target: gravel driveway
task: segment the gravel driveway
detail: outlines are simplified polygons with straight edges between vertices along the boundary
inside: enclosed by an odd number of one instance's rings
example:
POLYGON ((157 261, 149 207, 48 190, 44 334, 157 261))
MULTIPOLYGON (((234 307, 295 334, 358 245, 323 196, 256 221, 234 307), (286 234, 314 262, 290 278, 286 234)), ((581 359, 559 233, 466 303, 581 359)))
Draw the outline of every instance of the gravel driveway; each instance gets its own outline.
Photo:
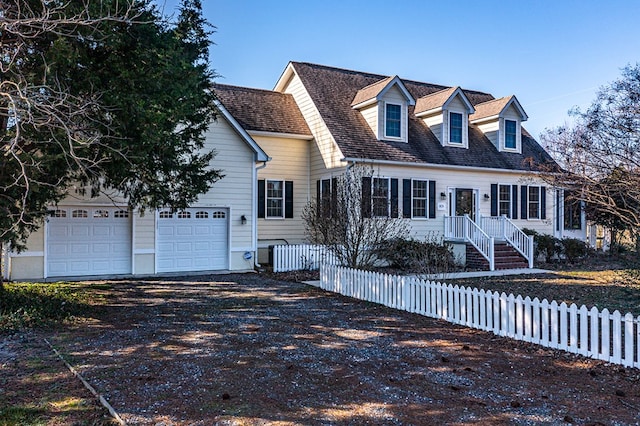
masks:
POLYGON ((326 425, 551 424, 637 424, 640 420, 640 376, 638 370, 621 368, 438 321, 326 293, 302 284, 279 281, 256 274, 210 276, 162 281, 114 281, 106 305, 97 309, 92 320, 46 336, 108 401, 128 424, 175 425, 326 425))

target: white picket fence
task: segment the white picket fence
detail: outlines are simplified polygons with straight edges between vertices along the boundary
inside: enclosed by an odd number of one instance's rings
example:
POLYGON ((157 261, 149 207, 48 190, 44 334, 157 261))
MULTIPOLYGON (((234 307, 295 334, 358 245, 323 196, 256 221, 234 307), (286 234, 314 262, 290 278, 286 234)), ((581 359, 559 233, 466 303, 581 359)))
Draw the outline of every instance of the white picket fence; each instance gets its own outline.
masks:
POLYGON ((326 246, 316 245, 302 244, 304 245, 277 245, 273 246, 273 272, 285 272, 301 270, 315 270, 319 269, 321 263, 332 265, 336 265, 339 263, 334 255, 326 246))
POLYGON ((584 305, 579 308, 574 304, 552 302, 513 295, 444 284, 422 280, 418 278, 389 275, 322 264, 319 285, 322 289, 347 296, 430 317, 442 319, 453 323, 488 331, 500 336, 504 336, 630 367, 640 368, 640 316, 635 318, 629 312, 624 316, 616 310, 611 314, 607 308, 600 311, 594 307, 589 310, 584 305))

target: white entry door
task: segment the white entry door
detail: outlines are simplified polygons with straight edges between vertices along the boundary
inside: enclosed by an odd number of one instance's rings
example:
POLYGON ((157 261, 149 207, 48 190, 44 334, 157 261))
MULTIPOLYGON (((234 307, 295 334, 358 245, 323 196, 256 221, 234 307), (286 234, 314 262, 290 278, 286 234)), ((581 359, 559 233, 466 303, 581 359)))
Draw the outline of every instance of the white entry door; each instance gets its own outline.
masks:
POLYGON ((228 239, 228 213, 226 209, 214 208, 190 208, 183 211, 172 213, 167 210, 159 212, 157 234, 157 272, 180 272, 228 269, 229 248, 228 239))
POLYGON ((132 272, 131 263, 131 242, 132 242, 130 213, 126 208, 73 206, 74 207, 60 207, 53 211, 48 220, 47 229, 46 258, 47 276, 51 277, 62 276, 75 276, 128 274, 132 272))

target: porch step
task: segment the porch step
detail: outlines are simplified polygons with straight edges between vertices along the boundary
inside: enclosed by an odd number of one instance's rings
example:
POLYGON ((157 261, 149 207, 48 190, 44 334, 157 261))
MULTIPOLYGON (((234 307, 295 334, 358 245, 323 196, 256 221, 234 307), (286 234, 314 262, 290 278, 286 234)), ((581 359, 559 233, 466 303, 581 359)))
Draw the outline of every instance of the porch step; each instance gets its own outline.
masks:
MULTIPOLYGON (((513 269, 528 268, 528 262, 517 250, 508 244, 504 243, 495 243, 494 249, 495 253, 494 266, 496 270, 501 269, 513 269)), ((468 269, 485 270, 489 270, 489 263, 471 244, 467 243, 466 246, 466 265, 468 269)))

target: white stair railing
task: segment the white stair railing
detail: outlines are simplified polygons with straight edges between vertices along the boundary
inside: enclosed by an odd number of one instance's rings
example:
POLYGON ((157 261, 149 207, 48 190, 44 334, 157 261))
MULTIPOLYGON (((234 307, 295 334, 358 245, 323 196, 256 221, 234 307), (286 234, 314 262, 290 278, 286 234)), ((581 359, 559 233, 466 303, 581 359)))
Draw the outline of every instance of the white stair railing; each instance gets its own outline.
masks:
POLYGON ((481 217, 481 227, 487 234, 495 238, 504 240, 516 249, 528 262, 528 267, 533 268, 534 253, 533 242, 533 237, 526 234, 511 221, 508 217, 503 215, 498 217, 481 217))
POLYGON ((467 215, 462 216, 445 216, 445 238, 462 240, 473 245, 478 251, 489 263, 489 267, 492 272, 495 268, 494 247, 494 238, 488 234, 467 215))

